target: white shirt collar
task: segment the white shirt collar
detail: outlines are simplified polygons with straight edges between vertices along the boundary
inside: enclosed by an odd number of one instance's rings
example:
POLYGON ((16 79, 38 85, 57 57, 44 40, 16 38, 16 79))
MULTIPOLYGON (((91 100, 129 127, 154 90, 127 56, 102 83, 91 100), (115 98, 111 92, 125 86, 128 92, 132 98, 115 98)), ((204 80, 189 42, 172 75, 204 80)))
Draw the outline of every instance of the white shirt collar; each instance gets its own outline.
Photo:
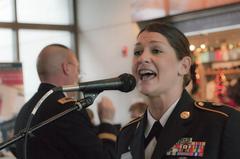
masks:
MULTIPOLYGON (((159 121, 163 127, 164 127, 169 117, 173 111, 177 104, 177 102, 178 102, 180 98, 176 100, 168 109, 163 115, 160 119, 159 121)), ((149 133, 153 125, 156 120, 154 119, 148 109, 147 112, 147 125, 145 131, 145 136, 146 138, 149 133)))

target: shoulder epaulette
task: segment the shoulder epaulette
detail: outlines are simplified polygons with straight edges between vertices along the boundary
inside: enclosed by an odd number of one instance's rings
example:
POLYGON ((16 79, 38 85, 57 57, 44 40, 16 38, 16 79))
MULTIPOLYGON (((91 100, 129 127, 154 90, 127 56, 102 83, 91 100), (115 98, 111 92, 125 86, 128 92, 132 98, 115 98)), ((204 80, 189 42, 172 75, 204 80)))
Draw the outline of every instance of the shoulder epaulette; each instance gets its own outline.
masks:
POLYGON ((65 104, 69 102, 73 102, 76 101, 72 98, 68 97, 64 97, 58 100, 58 102, 62 104, 65 104))
POLYGON ((99 134, 98 135, 98 136, 100 139, 104 139, 111 140, 115 142, 116 142, 117 138, 117 136, 115 134, 111 133, 101 133, 99 134))
MULTIPOLYGON (((198 101, 194 103, 195 106, 200 109, 216 113, 223 115, 226 117, 229 117, 229 115, 224 112, 218 110, 212 109, 214 108, 209 108, 207 103, 206 102, 198 101)), ((210 104, 213 106, 217 106, 217 107, 221 106, 225 106, 223 104, 213 103, 210 104)))
POLYGON ((143 118, 143 116, 139 116, 141 117, 138 117, 134 119, 129 122, 124 126, 122 127, 120 131, 132 124, 133 124, 139 121, 143 118))

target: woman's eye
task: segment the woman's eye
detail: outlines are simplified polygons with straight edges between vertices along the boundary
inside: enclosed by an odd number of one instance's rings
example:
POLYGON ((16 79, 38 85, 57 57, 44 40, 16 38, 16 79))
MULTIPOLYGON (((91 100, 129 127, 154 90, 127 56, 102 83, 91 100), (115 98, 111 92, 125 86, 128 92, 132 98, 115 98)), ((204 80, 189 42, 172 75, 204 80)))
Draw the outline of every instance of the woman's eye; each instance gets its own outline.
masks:
POLYGON ((139 56, 143 53, 142 52, 141 50, 134 50, 134 56, 139 56))
POLYGON ((157 49, 152 49, 151 53, 152 51, 152 54, 158 54, 162 52, 161 50, 157 49))

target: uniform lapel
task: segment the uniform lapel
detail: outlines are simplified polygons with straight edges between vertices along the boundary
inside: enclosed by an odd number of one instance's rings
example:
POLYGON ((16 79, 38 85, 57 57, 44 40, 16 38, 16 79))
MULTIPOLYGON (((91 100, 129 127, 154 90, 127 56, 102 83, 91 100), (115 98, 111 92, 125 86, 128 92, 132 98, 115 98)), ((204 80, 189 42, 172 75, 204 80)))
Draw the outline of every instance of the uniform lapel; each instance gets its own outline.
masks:
POLYGON ((135 135, 134 133, 133 139, 130 145, 130 149, 132 153, 133 157, 133 159, 144 159, 144 132, 146 125, 147 118, 146 113, 147 115, 146 111, 143 117, 139 122, 136 128, 135 135))
POLYGON ((159 159, 164 156, 169 149, 180 139, 187 133, 191 125, 190 123, 191 123, 193 115, 193 105, 194 101, 186 91, 184 91, 181 97, 174 110, 170 116, 161 133, 157 141, 157 144, 152 156, 152 159, 159 159), (183 120, 183 116, 182 118, 180 114, 184 112, 189 112, 190 114, 188 118, 183 120))

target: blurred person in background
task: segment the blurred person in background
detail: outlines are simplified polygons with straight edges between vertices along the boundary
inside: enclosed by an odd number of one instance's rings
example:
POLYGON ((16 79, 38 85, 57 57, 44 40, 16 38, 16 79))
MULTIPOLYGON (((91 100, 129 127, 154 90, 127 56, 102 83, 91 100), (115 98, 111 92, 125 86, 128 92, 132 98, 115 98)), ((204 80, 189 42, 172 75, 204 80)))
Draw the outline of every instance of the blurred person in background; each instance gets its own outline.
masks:
POLYGON ((143 115, 147 108, 147 104, 143 102, 138 102, 134 103, 130 106, 129 110, 130 114, 130 118, 133 119, 137 118, 143 115))
POLYGON ((111 99, 105 96, 103 96, 100 101, 97 105, 98 105, 97 108, 98 108, 97 110, 100 122, 101 123, 110 123, 112 124, 114 119, 115 113, 115 108, 111 99), (107 118, 104 118, 105 117, 107 118))
POLYGON ((114 125, 117 130, 117 132, 120 130, 121 126, 121 124, 112 123, 114 122, 115 113, 116 113, 115 107, 112 101, 109 97, 103 96, 100 101, 99 103, 98 101, 97 108, 98 115, 99 117, 100 123, 110 123, 114 125))

